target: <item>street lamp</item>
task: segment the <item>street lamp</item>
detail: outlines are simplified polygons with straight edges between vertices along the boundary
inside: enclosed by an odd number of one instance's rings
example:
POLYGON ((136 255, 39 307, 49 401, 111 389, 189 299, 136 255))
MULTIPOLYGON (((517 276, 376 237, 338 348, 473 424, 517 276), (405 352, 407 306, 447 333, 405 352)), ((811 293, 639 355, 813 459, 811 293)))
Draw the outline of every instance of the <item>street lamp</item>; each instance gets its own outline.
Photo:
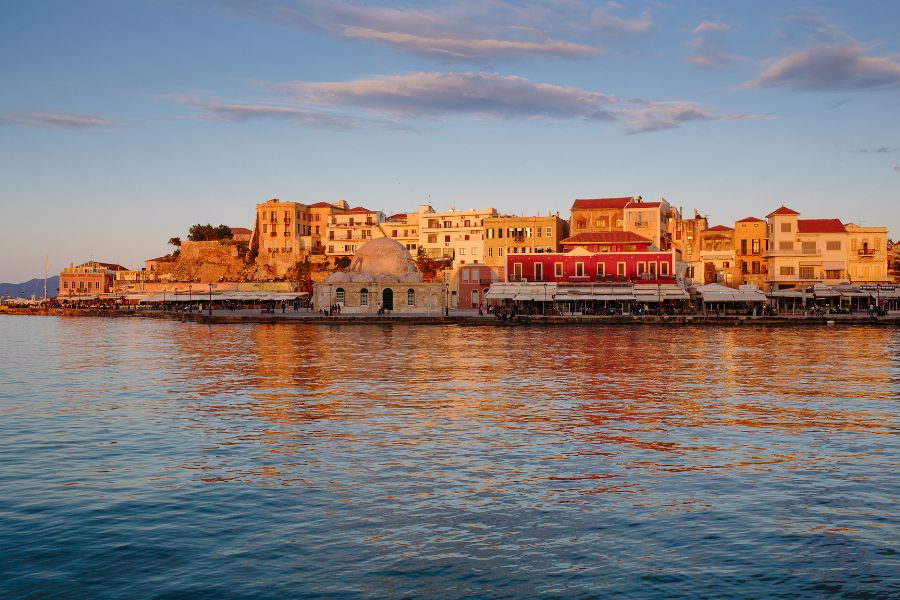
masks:
POLYGON ((547 283, 543 283, 544 293, 544 297, 543 311, 542 311, 545 316, 546 314, 547 293, 547 283))
POLYGON ((209 299, 208 312, 209 316, 212 316, 212 289, 213 285, 210 281, 209 286, 209 299))
POLYGON ((189 285, 189 303, 188 312, 192 312, 192 285, 189 285))

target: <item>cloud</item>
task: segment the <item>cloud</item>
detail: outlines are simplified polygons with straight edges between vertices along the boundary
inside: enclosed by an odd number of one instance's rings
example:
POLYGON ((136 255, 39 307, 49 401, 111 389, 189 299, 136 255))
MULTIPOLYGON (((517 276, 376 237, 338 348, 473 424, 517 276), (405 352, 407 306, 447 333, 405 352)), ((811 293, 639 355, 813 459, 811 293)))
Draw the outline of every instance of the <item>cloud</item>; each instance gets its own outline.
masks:
POLYGON ((859 153, 876 154, 889 154, 900 150, 900 148, 897 148, 882 146, 878 147, 872 148, 866 148, 855 150, 859 153))
POLYGON ((894 163, 892 166, 892 170, 895 172, 900 172, 900 163, 894 163))
POLYGON ((380 31, 361 27, 347 27, 342 32, 345 37, 365 39, 386 44, 411 52, 454 59, 475 61, 488 56, 496 57, 532 54, 566 57, 578 57, 600 54, 600 49, 591 46, 566 42, 547 41, 543 42, 525 42, 491 39, 475 39, 444 37, 428 37, 405 33, 380 31))
POLYGON ((270 85, 271 90, 289 95, 302 104, 354 109, 398 119, 449 116, 476 116, 507 120, 516 118, 600 121, 618 122, 628 133, 639 133, 674 128, 688 121, 730 120, 752 118, 752 115, 719 115, 691 102, 661 102, 642 100, 622 99, 596 91, 533 82, 525 78, 486 72, 454 72, 448 73, 417 72, 341 82, 298 82, 270 85))
POLYGON ((707 21, 703 21, 695 27, 692 32, 693 36, 688 45, 692 49, 692 53, 687 60, 689 64, 699 67, 710 68, 719 68, 733 63, 743 58, 727 51, 727 36, 735 31, 734 28, 724 23, 707 21))
POLYGON ((404 130, 409 128, 397 123, 390 121, 329 113, 324 111, 298 107, 266 104, 202 102, 193 100, 189 103, 200 110, 204 119, 231 122, 244 122, 254 120, 279 120, 293 123, 302 126, 336 130, 346 130, 369 126, 381 127, 404 130))
POLYGON ((652 13, 648 10, 633 18, 619 16, 620 6, 611 3, 602 9, 583 1, 553 2, 549 1, 511 2, 503 0, 484 2, 471 0, 454 3, 436 3, 434 8, 424 9, 358 4, 332 0, 218 0, 222 4, 241 16, 273 21, 296 28, 346 39, 366 40, 405 52, 455 61, 479 63, 492 60, 513 60, 526 57, 581 58, 599 54, 603 49, 596 44, 598 34, 606 36, 626 36, 646 33, 654 27, 652 13))
POLYGON ((107 127, 113 124, 111 120, 89 115, 78 115, 59 113, 35 113, 21 113, 0 118, 0 126, 7 125, 15 125, 56 129, 83 130, 107 127))
POLYGON ((855 43, 842 45, 823 45, 792 52, 778 59, 760 73, 755 80, 743 84, 741 88, 782 86, 802 90, 835 91, 895 86, 900 85, 900 62, 894 57, 877 57, 865 56, 861 47, 855 43))

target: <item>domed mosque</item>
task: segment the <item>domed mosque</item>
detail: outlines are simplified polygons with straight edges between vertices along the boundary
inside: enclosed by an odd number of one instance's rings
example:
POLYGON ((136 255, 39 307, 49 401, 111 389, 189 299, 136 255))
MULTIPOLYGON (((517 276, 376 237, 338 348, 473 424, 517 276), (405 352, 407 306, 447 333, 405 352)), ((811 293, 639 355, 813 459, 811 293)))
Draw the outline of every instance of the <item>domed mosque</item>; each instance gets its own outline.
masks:
POLYGON ((337 272, 330 275, 321 283, 315 285, 313 302, 316 309, 327 308, 333 305, 341 306, 341 313, 356 314, 377 314, 381 307, 388 313, 415 314, 441 313, 444 300, 444 286, 440 283, 425 283, 409 251, 401 244, 391 238, 384 237, 371 240, 358 249, 347 272, 337 272))

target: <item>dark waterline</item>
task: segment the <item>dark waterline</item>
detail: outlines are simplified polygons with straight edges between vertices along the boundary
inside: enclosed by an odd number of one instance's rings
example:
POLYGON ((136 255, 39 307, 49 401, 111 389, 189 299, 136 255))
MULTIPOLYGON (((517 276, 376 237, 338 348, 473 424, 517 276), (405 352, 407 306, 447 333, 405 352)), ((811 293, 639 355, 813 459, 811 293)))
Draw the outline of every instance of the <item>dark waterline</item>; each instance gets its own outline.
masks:
POLYGON ((895 329, 710 328, 471 328, 465 327, 250 325, 217 326, 138 319, 0 317, 0 597, 110 598, 461 597, 897 597, 900 593, 900 400, 900 333, 895 329))

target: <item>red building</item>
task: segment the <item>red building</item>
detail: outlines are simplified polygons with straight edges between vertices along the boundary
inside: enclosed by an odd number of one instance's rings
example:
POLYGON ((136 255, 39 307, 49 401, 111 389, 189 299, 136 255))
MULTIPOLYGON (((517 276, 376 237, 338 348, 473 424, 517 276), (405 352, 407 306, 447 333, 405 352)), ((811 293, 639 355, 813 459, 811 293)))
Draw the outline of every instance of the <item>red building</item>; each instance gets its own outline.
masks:
POLYGON ((60 298, 84 296, 94 296, 112 292, 116 272, 128 270, 121 265, 98 262, 89 262, 79 265, 73 265, 64 269, 60 274, 60 280, 58 294, 60 298))
POLYGON ((650 283, 674 282, 674 251, 648 251, 645 244, 640 250, 628 251, 610 251, 592 252, 583 247, 576 247, 570 251, 562 253, 513 255, 507 256, 507 271, 510 275, 509 281, 526 281, 568 283, 615 282, 640 281, 650 283))
POLYGON ((496 272, 488 266, 484 265, 472 265, 459 268, 457 275, 457 281, 458 297, 451 299, 452 306, 462 308, 476 308, 481 304, 487 304, 485 295, 492 284, 498 280, 496 272))

